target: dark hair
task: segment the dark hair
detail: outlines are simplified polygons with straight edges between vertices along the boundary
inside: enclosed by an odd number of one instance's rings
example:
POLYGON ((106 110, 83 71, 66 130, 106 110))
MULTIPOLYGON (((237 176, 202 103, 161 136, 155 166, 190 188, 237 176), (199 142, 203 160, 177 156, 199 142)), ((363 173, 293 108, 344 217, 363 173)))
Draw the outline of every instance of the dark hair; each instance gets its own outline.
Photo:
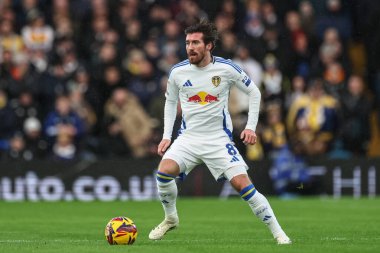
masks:
POLYGON ((202 20, 201 20, 197 23, 186 28, 185 31, 185 35, 189 34, 196 33, 198 32, 203 34, 203 40, 205 44, 212 43, 213 46, 211 50, 213 50, 215 47, 219 36, 218 33, 216 26, 212 23, 204 19, 202 20))

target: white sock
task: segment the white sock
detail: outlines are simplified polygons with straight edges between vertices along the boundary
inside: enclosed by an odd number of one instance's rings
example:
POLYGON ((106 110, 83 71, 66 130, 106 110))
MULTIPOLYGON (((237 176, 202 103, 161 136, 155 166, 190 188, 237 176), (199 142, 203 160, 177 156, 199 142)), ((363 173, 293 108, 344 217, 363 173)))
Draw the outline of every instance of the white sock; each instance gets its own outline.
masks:
POLYGON ((256 192, 251 198, 250 197, 247 201, 253 212, 259 219, 265 223, 271 232, 274 238, 285 234, 278 222, 272 209, 267 199, 262 194, 257 191, 256 192))
POLYGON ((178 219, 177 215, 176 202, 178 191, 176 183, 174 179, 167 182, 163 182, 157 181, 158 192, 159 198, 161 201, 165 214, 165 218, 168 220, 178 219))

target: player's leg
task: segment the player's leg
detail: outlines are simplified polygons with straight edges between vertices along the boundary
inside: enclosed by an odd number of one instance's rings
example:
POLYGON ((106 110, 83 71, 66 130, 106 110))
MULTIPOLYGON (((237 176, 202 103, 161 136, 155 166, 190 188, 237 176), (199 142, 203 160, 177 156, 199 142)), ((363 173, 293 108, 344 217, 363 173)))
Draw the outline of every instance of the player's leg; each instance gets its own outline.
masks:
POLYGON ((203 159, 204 161, 209 168, 215 179, 219 179, 221 175, 229 180, 231 184, 240 194, 243 199, 248 203, 255 215, 263 221, 268 227, 279 244, 288 244, 292 242, 290 240, 286 235, 278 223, 271 207, 266 198, 256 190, 252 182, 248 176, 247 171, 248 166, 247 165, 237 149, 229 140, 221 140, 218 142, 216 141, 214 145, 214 152, 205 152, 203 159))
POLYGON ((177 186, 175 180, 175 178, 179 175, 180 171, 179 165, 173 160, 169 159, 165 159, 160 162, 159 168, 157 174, 157 185, 159 198, 163 206, 166 218, 177 217, 176 201, 178 193, 177 186))
POLYGON ((170 148, 164 155, 162 160, 160 163, 157 174, 157 185, 159 198, 161 201, 165 214, 165 220, 150 232, 149 237, 150 239, 155 240, 162 239, 166 232, 174 228, 178 227, 179 221, 176 206, 176 201, 178 192, 175 178, 180 175, 187 175, 197 165, 201 163, 201 160, 194 155, 195 146, 189 140, 179 137, 174 142, 170 148))
POLYGON ((251 208, 253 212, 261 221, 265 223, 271 232, 273 236, 277 241, 278 244, 289 244, 292 242, 289 238, 285 233, 279 224, 271 207, 267 199, 259 192, 255 188, 252 182, 248 176, 244 167, 234 167, 229 169, 224 173, 226 177, 230 182, 233 187, 239 192, 241 196, 248 204, 251 208))
POLYGON ((162 222, 149 233, 149 238, 153 240, 157 240, 162 239, 166 232, 175 228, 178 226, 179 222, 176 206, 176 201, 178 192, 176 183, 175 178, 179 175, 180 171, 179 165, 174 160, 168 159, 163 159, 160 163, 156 178, 157 182, 158 195, 163 207, 165 214, 165 218, 163 222, 162 222))

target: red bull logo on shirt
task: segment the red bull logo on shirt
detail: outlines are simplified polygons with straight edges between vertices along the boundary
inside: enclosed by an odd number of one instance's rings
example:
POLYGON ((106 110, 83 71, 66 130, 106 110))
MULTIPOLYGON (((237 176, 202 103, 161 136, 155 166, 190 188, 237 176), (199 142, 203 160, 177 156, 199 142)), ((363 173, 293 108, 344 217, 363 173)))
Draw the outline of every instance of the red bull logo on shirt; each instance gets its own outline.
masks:
POLYGON ((195 95, 188 98, 188 102, 198 103, 202 105, 219 101, 217 96, 213 96, 213 95, 206 93, 208 92, 201 91, 195 95))

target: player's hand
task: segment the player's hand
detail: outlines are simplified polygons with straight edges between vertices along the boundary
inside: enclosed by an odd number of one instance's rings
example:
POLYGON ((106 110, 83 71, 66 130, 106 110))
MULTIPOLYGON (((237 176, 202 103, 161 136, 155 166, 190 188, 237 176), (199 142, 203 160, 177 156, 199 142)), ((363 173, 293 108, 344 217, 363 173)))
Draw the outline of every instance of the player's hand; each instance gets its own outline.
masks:
POLYGON ((163 155, 166 151, 170 145, 171 144, 171 140, 167 139, 162 139, 159 145, 158 144, 158 149, 157 153, 161 156, 163 156, 163 155))
POLYGON ((254 145, 256 143, 257 139, 256 132, 250 129, 244 129, 241 134, 240 137, 242 139, 243 143, 247 145, 247 144, 254 145))

